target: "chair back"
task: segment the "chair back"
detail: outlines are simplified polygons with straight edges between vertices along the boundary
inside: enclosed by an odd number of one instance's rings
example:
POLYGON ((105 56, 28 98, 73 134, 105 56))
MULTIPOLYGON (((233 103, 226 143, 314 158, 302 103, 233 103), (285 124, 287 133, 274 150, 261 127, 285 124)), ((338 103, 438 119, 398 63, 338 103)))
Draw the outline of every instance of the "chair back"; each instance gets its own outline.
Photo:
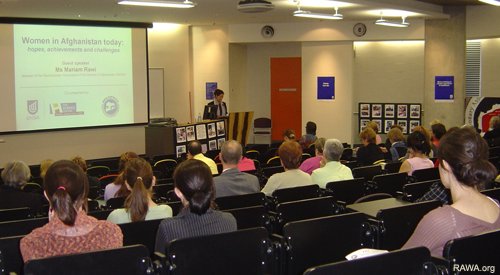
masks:
POLYGON ((424 247, 418 247, 404 250, 398 250, 373 256, 347 261, 340 261, 342 262, 328 264, 307 269, 304 275, 322 275, 337 274, 350 275, 365 274, 368 270, 370 274, 377 275, 394 274, 417 275, 428 274, 428 266, 431 259, 429 250, 424 247))
POLYGON ((435 183, 441 181, 439 180, 428 180, 430 181, 425 181, 405 184, 403 187, 403 197, 405 200, 413 202, 421 197, 427 192, 429 191, 431 186, 435 183))
POLYGON ((326 184, 326 189, 329 195, 330 195, 337 201, 341 201, 347 204, 351 204, 355 202, 359 198, 363 197, 366 193, 365 180, 364 178, 355 178, 355 179, 330 182, 326 184))
POLYGON ((403 186, 407 183, 408 179, 407 173, 403 172, 402 173, 398 173, 378 175, 374 176, 372 181, 376 183, 376 192, 382 193, 386 193, 390 194, 394 197, 400 194, 403 190, 403 186))
POLYGON ((98 166, 94 166, 88 167, 87 171, 85 172, 89 175, 98 178, 102 177, 109 174, 110 173, 110 169, 108 166, 104 166, 100 165, 98 166))
POLYGON ((283 166, 275 166, 273 167, 266 167, 262 168, 262 174, 267 178, 269 178, 276 173, 280 173, 285 171, 284 170, 283 166))
POLYGON ((271 229, 271 225, 269 215, 265 207, 263 206, 254 206, 250 207, 239 208, 231 209, 227 209, 223 212, 228 212, 232 214, 235 218, 237 222, 237 226, 238 230, 251 228, 258 227, 263 227, 270 231, 271 229))
POLYGON ((305 199, 316 198, 320 196, 320 189, 318 185, 314 184, 313 185, 309 185, 287 188, 279 189, 275 190, 272 194, 273 202, 274 200, 275 205, 286 202, 301 200, 305 199))
POLYGON ((114 249, 102 250, 76 254, 65 255, 27 261, 24 271, 26 275, 33 274, 41 275, 60 274, 128 274, 132 275, 145 274, 152 267, 148 257, 149 256, 147 248, 142 245, 133 245, 114 249))
POLYGON ((43 226, 48 223, 48 217, 42 218, 35 218, 19 220, 11 221, 0 222, 0 238, 7 237, 23 235, 26 235, 30 233, 35 229, 43 226))
POLYGON ((272 157, 266 161, 266 167, 282 166, 281 165, 281 160, 279 156, 274 156, 272 157))
POLYGON ((385 199, 392 198, 394 197, 390 194, 386 193, 372 193, 357 199, 354 203, 357 204, 357 203, 361 203, 373 201, 385 199))
POLYGON ((256 206, 267 206, 267 201, 264 193, 260 192, 255 193, 240 195, 229 196, 216 198, 215 202, 220 210, 240 208, 256 206))
POLYGON ((106 201, 106 208, 111 209, 123 208, 126 197, 113 197, 115 198, 111 198, 106 201))
POLYGON ((283 229, 283 234, 285 245, 286 256, 284 274, 302 274, 308 267, 343 260, 345 256, 351 252, 360 248, 363 246, 362 235, 360 234, 362 224, 368 219, 363 213, 350 213, 334 216, 330 216, 287 223, 283 229))
POLYGON ((443 257, 448 260, 450 274, 462 274, 463 271, 482 271, 482 273, 494 273, 499 261, 500 253, 500 230, 496 230, 480 234, 455 239, 447 242, 443 250, 443 257), (467 268, 475 268, 473 269, 465 269, 467 268))
POLYGON ((19 208, 1 209, 0 210, 0 222, 10 221, 27 219, 31 217, 31 211, 29 207, 23 207, 19 208))
POLYGON ((126 223, 118 225, 122 231, 123 235, 123 246, 135 245, 139 244, 145 246, 148 250, 151 256, 154 254, 155 250, 156 233, 157 233, 159 225, 163 219, 154 219, 156 220, 151 220, 135 222, 126 223))
POLYGON ((352 159, 353 155, 353 149, 351 148, 344 148, 344 149, 341 156, 340 160, 350 161, 352 159))
POLYGON ((372 180, 374 176, 382 174, 382 167, 379 165, 373 165, 369 166, 357 167, 352 169, 352 173, 354 178, 363 178, 366 180, 372 180))
POLYGON ((20 250, 20 240, 25 236, 21 236, 16 236, 6 237, 0 238, 0 270, 1 274, 23 274, 24 263, 22 257, 20 250))
POLYGON ((88 215, 93 217, 99 220, 106 220, 109 215, 113 210, 114 209, 105 209, 107 210, 90 211, 89 210, 88 215))
POLYGON ((435 180, 440 179, 439 171, 437 167, 432 167, 434 168, 429 168, 417 170, 413 171, 412 175, 416 180, 418 182, 431 180, 435 180))
POLYGON ((384 171, 387 173, 398 173, 402 164, 402 162, 400 161, 396 162, 390 162, 386 163, 384 167, 384 171))
POLYGON ((327 216, 338 214, 340 214, 339 206, 335 202, 333 198, 328 196, 328 197, 315 198, 289 202, 281 203, 276 206, 276 210, 277 216, 275 221, 274 228, 275 233, 280 234, 282 229, 285 224, 289 222, 308 219, 327 216))
POLYGON ((163 159, 156 162, 153 167, 153 170, 161 172, 160 173, 160 178, 162 179, 171 178, 175 169, 177 165, 177 161, 173 159, 163 159))
POLYGON ((500 188, 492 188, 494 189, 489 189, 481 191, 482 194, 497 200, 498 201, 500 201, 500 188))
POLYGON ((99 183, 102 189, 103 189, 109 184, 115 182, 118 176, 118 174, 109 174, 111 175, 106 175, 99 178, 99 183))
MULTIPOLYGON (((261 163, 266 164, 267 164, 268 160, 269 160, 274 157, 278 156, 278 148, 270 147, 262 154, 260 159, 261 163)), ((282 164, 277 164, 280 165, 282 164)))
POLYGON ((261 159, 260 158, 260 152, 257 150, 247 150, 244 154, 244 156, 250 159, 257 160, 261 159))
POLYGON ((254 228, 213 235, 181 239, 174 240, 169 243, 167 255, 171 263, 170 270, 172 275, 179 274, 255 274, 265 274, 269 264, 269 259, 268 254, 272 251, 268 233, 264 228, 254 228))
POLYGON ((416 227, 424 215, 443 204, 439 201, 428 201, 424 202, 409 204, 397 207, 380 210, 377 215, 378 220, 382 221, 383 229, 383 233, 379 237, 379 249, 393 250, 402 247, 413 233, 416 227))
POLYGON ((29 182, 25 184, 22 189, 23 191, 28 192, 34 193, 43 194, 43 189, 40 184, 33 182, 29 182))
POLYGON ((170 183, 167 183, 163 184, 157 184, 153 186, 153 196, 155 199, 159 199, 162 198, 166 199, 168 192, 174 189, 174 185, 170 183))

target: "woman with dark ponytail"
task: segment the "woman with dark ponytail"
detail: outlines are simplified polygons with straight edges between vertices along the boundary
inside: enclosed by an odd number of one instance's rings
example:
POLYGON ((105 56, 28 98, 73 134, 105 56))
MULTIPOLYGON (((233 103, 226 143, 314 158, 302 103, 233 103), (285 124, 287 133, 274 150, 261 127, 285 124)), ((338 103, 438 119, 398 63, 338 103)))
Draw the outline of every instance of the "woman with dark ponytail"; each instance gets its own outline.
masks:
POLYGON ((119 227, 106 221, 100 221, 86 214, 88 192, 89 188, 87 176, 79 166, 71 161, 61 160, 52 164, 46 172, 44 180, 44 194, 49 202, 49 223, 42 227, 34 230, 21 240, 20 248, 24 261, 58 255, 78 253, 96 250, 121 247, 123 236, 119 227))
POLYGON ((480 193, 480 186, 490 182, 497 174, 497 170, 488 160, 488 145, 473 128, 463 128, 444 135, 440 142, 440 146, 438 150, 439 160, 439 169, 441 181, 446 188, 450 188, 453 204, 441 207, 430 212, 422 218, 415 231, 403 248, 422 246, 428 247, 433 256, 442 256, 443 248, 447 241, 457 238, 481 233, 487 231, 500 229, 500 208, 498 202, 480 193))
POLYGON ((407 141, 408 152, 409 158, 404 161, 401 166, 399 172, 405 172, 411 176, 414 171, 417 170, 429 168, 434 168, 434 163, 430 160, 428 156, 431 150, 430 140, 426 135, 419 131, 415 131, 408 136, 407 141))
POLYGON ((237 228, 236 219, 229 213, 214 210, 212 207, 215 196, 215 190, 212 175, 209 167, 202 161, 191 159, 183 162, 179 165, 174 172, 174 190, 176 194, 180 199, 184 207, 176 217, 166 219, 162 221, 157 232, 155 248, 157 252, 165 253, 166 247, 169 242, 174 239, 184 238, 221 233, 235 231, 237 228))
POLYGON ((155 183, 155 180, 151 166, 148 162, 141 158, 130 159, 126 165, 122 176, 126 187, 130 192, 125 201, 125 208, 117 209, 111 212, 107 219, 109 221, 118 224, 157 219, 163 219, 172 216, 172 210, 170 206, 166 205, 157 205, 152 199, 152 188, 155 183))

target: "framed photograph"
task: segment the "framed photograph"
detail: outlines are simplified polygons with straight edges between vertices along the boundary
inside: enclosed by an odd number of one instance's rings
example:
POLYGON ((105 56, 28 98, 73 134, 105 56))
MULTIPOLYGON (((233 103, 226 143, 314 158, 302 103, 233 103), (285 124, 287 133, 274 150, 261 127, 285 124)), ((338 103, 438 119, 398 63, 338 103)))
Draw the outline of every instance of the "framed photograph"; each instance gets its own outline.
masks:
POLYGON ((360 117, 370 117, 370 104, 360 104, 360 117))
POLYGON ((208 151, 217 150, 217 140, 213 139, 215 140, 209 140, 208 148, 210 150, 208 151))
POLYGON ((188 126, 186 127, 186 131, 187 141, 192 141, 196 139, 195 136, 195 129, 193 124, 192 126, 188 126))
POLYGON ((208 151, 208 147, 206 143, 202 143, 201 145, 203 155, 204 154, 208 151))
POLYGON ((207 124, 208 138, 212 138, 216 137, 216 134, 215 123, 209 123, 207 124))
POLYGON ((386 133, 387 134, 390 130, 391 128, 394 124, 394 120, 385 120, 384 123, 384 133, 386 133))
POLYGON ((408 133, 407 128, 407 121, 405 120, 399 120, 397 121, 398 125, 404 130, 402 130, 403 134, 407 134, 408 133))
MULTIPOLYGON (((372 113, 372 117, 375 118, 381 118, 382 116, 382 104, 372 104, 372 109, 371 107, 372 113)), ((381 129, 380 126, 379 129, 381 129)))
POLYGON ((420 125, 420 121, 418 120, 410 120, 410 132, 413 132, 413 130, 415 127, 420 125))
POLYGON ((403 105, 397 105, 397 118, 405 118, 409 117, 407 115, 407 105, 405 104, 403 105))
POLYGON ((176 139, 177 143, 181 143, 186 142, 186 128, 184 127, 180 127, 176 128, 176 139))
POLYGON ((177 158, 180 158, 182 155, 183 154, 187 152, 186 150, 186 146, 184 145, 178 145, 180 146, 176 146, 176 154, 177 158))
POLYGON ((204 124, 199 124, 197 125, 196 126, 196 135, 198 140, 202 140, 207 138, 206 127, 206 125, 204 124))
POLYGON ((216 125, 217 125, 217 136, 224 136, 225 134, 225 130, 224 121, 218 121, 216 125))
POLYGON ((414 118, 419 119, 420 117, 420 105, 413 104, 411 105, 410 106, 410 118, 414 118))
POLYGON ((218 140, 217 138, 218 149, 220 150, 222 146, 226 140, 225 138, 219 138, 218 140))
POLYGON ((377 124, 377 128, 379 129, 379 132, 381 132, 383 128, 382 129, 383 123, 382 125, 382 120, 378 119, 373 119, 375 120, 371 120, 377 124))
POLYGON ((367 124, 370 120, 368 119, 361 119, 360 122, 360 132, 364 130, 365 129, 367 124))
POLYGON ((394 118, 395 109, 395 105, 393 104, 385 104, 384 107, 384 117, 387 118, 394 118))

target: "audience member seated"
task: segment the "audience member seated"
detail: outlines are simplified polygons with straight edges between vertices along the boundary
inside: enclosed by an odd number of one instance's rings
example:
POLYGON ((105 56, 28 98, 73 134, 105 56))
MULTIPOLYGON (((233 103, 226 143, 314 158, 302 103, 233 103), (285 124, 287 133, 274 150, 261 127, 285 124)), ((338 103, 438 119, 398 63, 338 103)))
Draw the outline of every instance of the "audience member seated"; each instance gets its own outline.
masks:
POLYGON ((89 187, 99 187, 100 185, 98 178, 91 176, 87 174, 87 164, 85 160, 81 157, 79 156, 77 156, 70 160, 72 161, 82 168, 82 169, 87 175, 89 183, 89 187))
POLYGON ((187 147, 187 158, 190 159, 194 159, 199 160, 205 163, 210 168, 212 175, 217 175, 218 173, 217 165, 216 165, 215 161, 207 157, 202 153, 202 149, 201 144, 199 141, 195 140, 190 142, 187 147))
POLYGON ((376 135, 375 142, 375 144, 382 144, 382 139, 380 135, 378 134, 379 130, 379 125, 374 121, 369 121, 366 125, 366 127, 373 129, 376 135))
POLYGON ((50 166, 54 161, 51 159, 45 159, 41 161, 40 166, 40 177, 43 179, 46 173, 46 172, 50 166))
POLYGON ((59 255, 85 252, 89 251, 121 247, 123 236, 119 227, 106 221, 98 220, 86 214, 88 187, 88 179, 79 166, 68 160, 62 160, 54 163, 50 166, 45 176, 44 191, 50 205, 49 222, 42 227, 36 229, 21 239, 20 248, 24 262, 35 259, 59 255))
MULTIPOLYGON (((420 125, 413 128, 412 133, 415 132, 419 132, 423 134, 426 138, 430 145, 431 138, 432 136, 430 132, 424 126, 420 125)), ((432 151, 429 151, 431 152, 427 155, 430 157, 435 157, 432 153, 432 151)), ((408 151, 406 158, 406 159, 409 158, 409 153, 408 151)))
POLYGON ((253 171, 257 169, 255 165, 255 163, 253 159, 248 158, 243 155, 239 163, 238 164, 238 169, 241 171, 253 171))
POLYGON ((299 168, 301 170, 311 175, 313 171, 321 167, 321 162, 323 158, 323 154, 324 146, 326 139, 324 138, 318 138, 314 144, 315 146, 315 156, 309 158, 302 162, 302 163, 299 168))
POLYGON ((295 132, 293 129, 286 129, 285 131, 284 129, 283 136, 283 141, 296 141, 296 137, 295 132))
POLYGON ((237 230, 237 226, 236 219, 229 213, 218 211, 211 208, 214 203, 215 192, 214 187, 213 180, 210 169, 204 162, 194 159, 190 159, 179 164, 174 173, 174 192, 180 199, 184 207, 177 216, 165 219, 160 223, 156 238, 155 247, 155 251, 165 254, 167 245, 172 240, 177 239, 230 232, 237 230))
POLYGON ((128 190, 125 186, 121 175, 124 169, 127 162, 132 159, 140 157, 134 152, 125 152, 120 156, 119 163, 119 173, 115 181, 107 185, 106 184, 104 195, 104 200, 107 200, 111 198, 118 197, 124 197, 128 196, 130 192, 128 190))
POLYGON ((370 127, 366 127, 360 134, 359 136, 364 146, 357 149, 356 155, 357 161, 359 165, 364 166, 372 165, 376 161, 384 159, 384 154, 380 148, 380 147, 376 145, 376 134, 374 130, 370 127))
POLYGON ((500 137, 500 116, 497 115, 497 116, 491 118, 490 121, 490 129, 484 134, 483 138, 488 140, 498 138, 500 137))
POLYGON ((453 204, 444 206, 434 210, 425 215, 418 225, 413 234, 403 248, 426 246, 431 252, 432 256, 442 256, 443 248, 447 241, 457 238, 476 234, 487 231, 500 229, 500 209, 497 201, 483 195, 478 190, 478 186, 492 180, 497 174, 497 170, 488 160, 488 145, 473 128, 463 128, 444 135, 440 142, 439 154, 440 158, 440 163, 439 167, 441 180, 444 186, 451 190, 453 204))
POLYGON ((31 173, 29 167, 23 161, 13 161, 7 163, 2 171, 1 176, 3 183, 0 187, 0 209, 18 208, 23 207, 28 207, 36 212, 40 209, 44 200, 42 195, 37 193, 25 192, 21 189, 24 187, 31 177, 31 173))
POLYGON ((402 132, 399 128, 395 127, 391 128, 387 135, 391 145, 389 151, 391 155, 391 160, 395 162, 399 160, 399 158, 404 157, 406 153, 402 153, 407 151, 403 133, 402 132))
POLYGON ((214 178, 215 192, 216 197, 221 197, 246 194, 260 192, 260 186, 257 176, 242 172, 238 168, 238 164, 242 157, 242 146, 238 141, 230 140, 224 143, 219 154, 223 167, 223 172, 218 176, 214 178))
POLYGON ((412 175, 415 170, 430 168, 434 168, 434 164, 428 157, 428 153, 429 155, 431 149, 429 141, 425 135, 418 131, 415 131, 408 136, 407 141, 408 150, 409 154, 409 158, 404 161, 401 166, 399 172, 405 172, 409 174, 407 175, 412 175))
POLYGON ((125 208, 116 209, 111 212, 107 219, 109 221, 118 224, 157 219, 163 219, 168 217, 172 217, 172 210, 170 206, 166 205, 157 205, 152 199, 152 189, 156 179, 153 175, 152 168, 148 162, 141 158, 136 158, 127 162, 123 175, 124 183, 126 188, 131 191, 125 201, 125 208))
POLYGON ((353 179, 352 172, 350 168, 340 163, 340 158, 344 149, 343 145, 339 140, 335 139, 327 139, 324 145, 323 158, 326 163, 322 168, 317 169, 312 172, 311 178, 313 183, 318 185, 321 188, 326 188, 326 184, 330 182, 336 181, 353 179))
POLYGON ((431 149, 434 157, 437 157, 437 154, 439 146, 440 140, 442 137, 446 132, 446 127, 441 123, 435 123, 431 125, 431 149))
POLYGON ((300 144, 294 141, 287 141, 282 143, 278 150, 278 154, 280 158, 281 163, 284 168, 285 172, 273 174, 268 180, 262 191, 267 196, 271 196, 274 191, 278 189, 294 187, 307 185, 311 185, 312 181, 310 175, 298 169, 301 161, 302 151, 300 144))
POLYGON ((302 136, 299 140, 299 142, 302 147, 302 149, 306 149, 310 146, 309 145, 313 144, 316 140, 317 139, 316 134, 317 127, 316 123, 312 122, 313 121, 308 121, 306 124, 306 134, 302 136))

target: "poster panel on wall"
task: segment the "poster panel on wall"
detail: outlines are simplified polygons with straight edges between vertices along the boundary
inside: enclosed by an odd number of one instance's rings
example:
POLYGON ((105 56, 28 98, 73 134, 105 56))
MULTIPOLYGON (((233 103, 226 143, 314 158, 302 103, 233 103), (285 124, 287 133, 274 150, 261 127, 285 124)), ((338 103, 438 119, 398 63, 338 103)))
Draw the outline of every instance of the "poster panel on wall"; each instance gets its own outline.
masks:
POLYGON ((435 76, 435 100, 453 100, 454 98, 454 76, 435 76))
POLYGON ((206 99, 208 100, 212 100, 214 97, 214 92, 217 88, 217 82, 206 82, 206 99))
POLYGON ((335 77, 334 77, 328 76, 330 77, 317 77, 317 99, 320 100, 331 100, 335 99, 335 77))

